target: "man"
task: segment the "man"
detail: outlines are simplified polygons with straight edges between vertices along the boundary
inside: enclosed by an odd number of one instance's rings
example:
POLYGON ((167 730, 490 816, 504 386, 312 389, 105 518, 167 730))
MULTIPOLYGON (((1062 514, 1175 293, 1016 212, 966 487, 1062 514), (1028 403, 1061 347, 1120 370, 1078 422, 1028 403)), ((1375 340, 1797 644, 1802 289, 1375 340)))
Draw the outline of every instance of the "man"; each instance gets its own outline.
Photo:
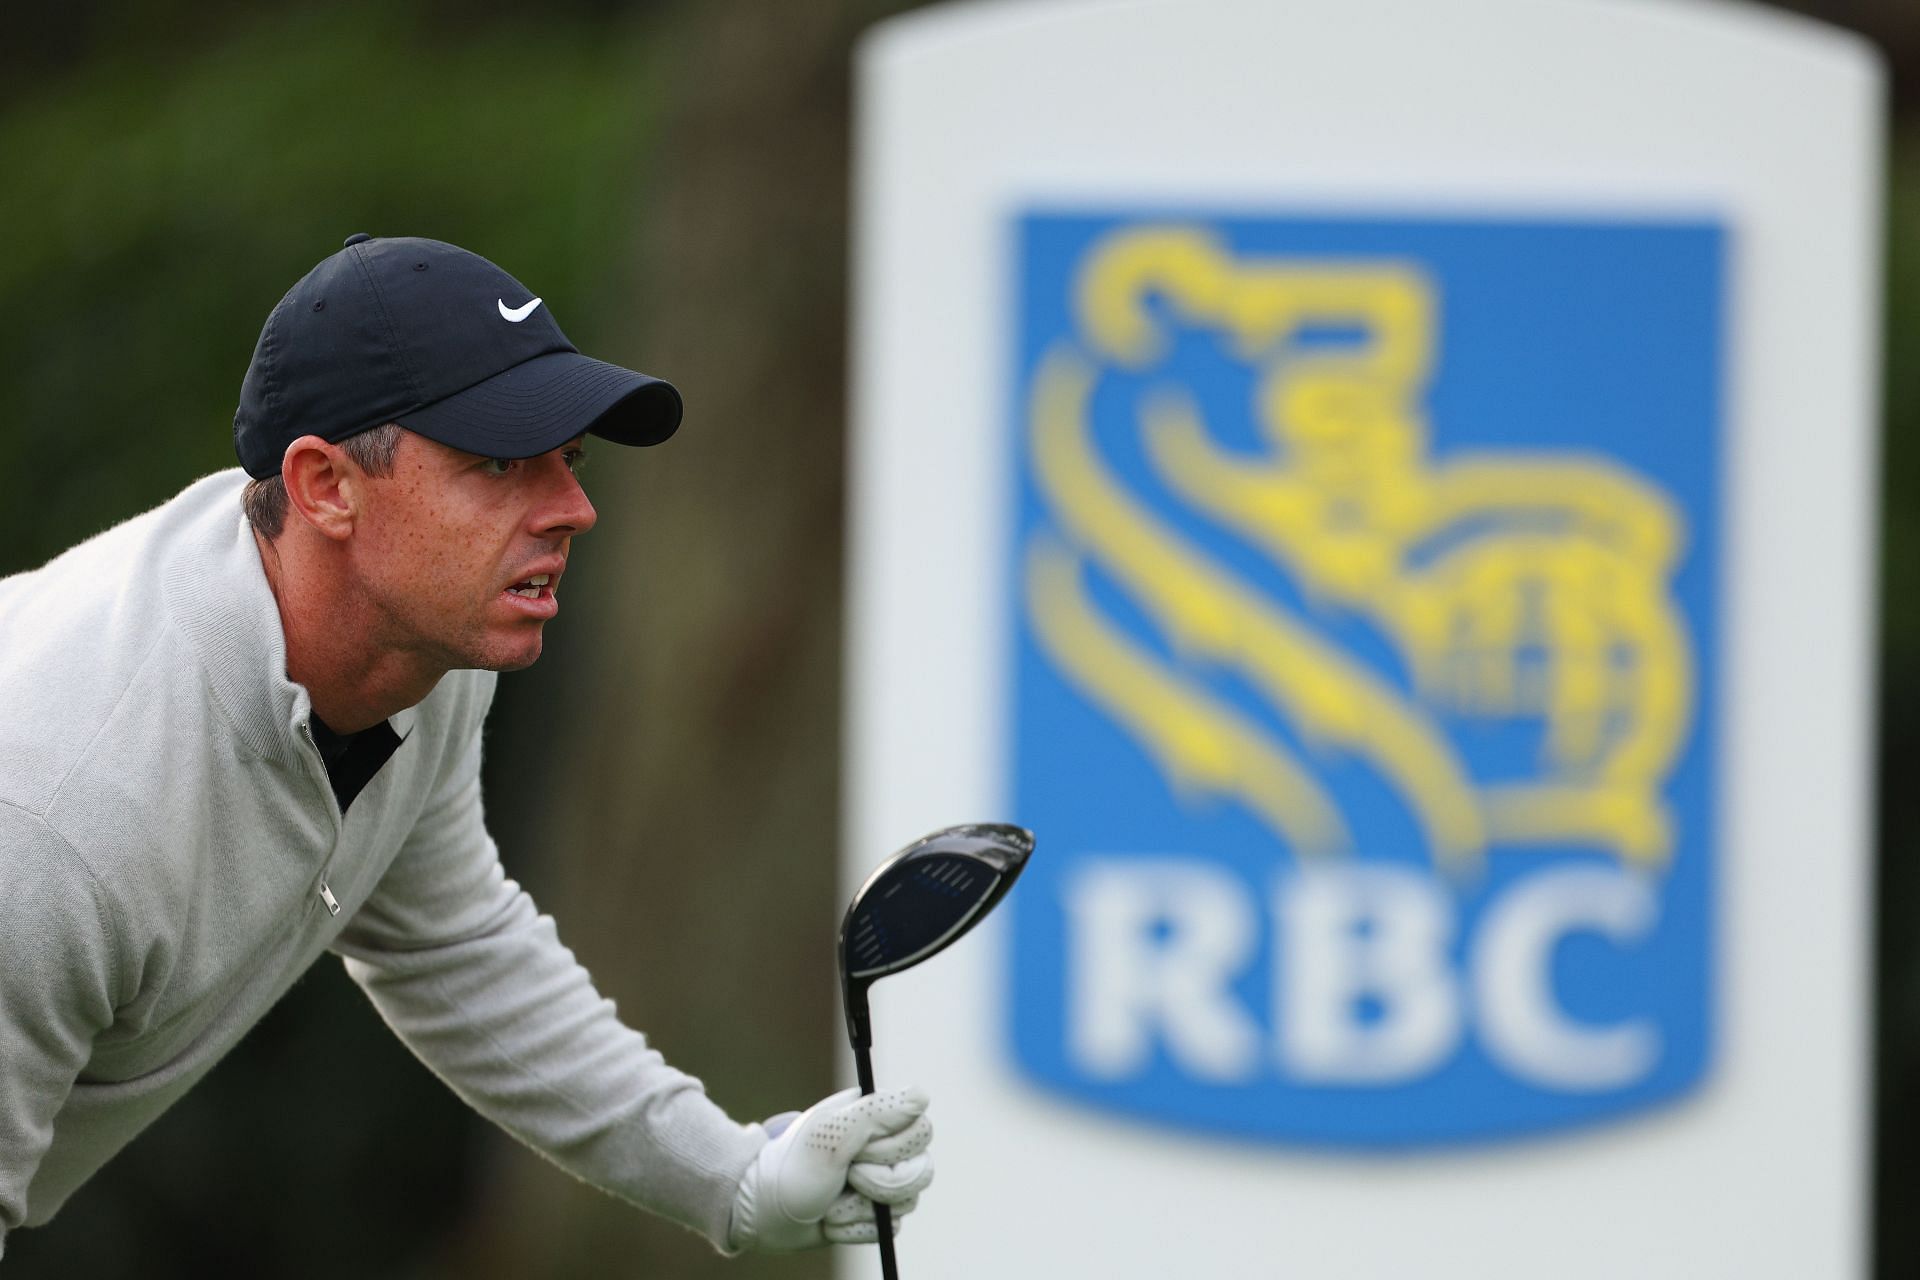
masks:
POLYGON ((582 1179, 696 1229, 728 1253, 875 1239, 871 1197, 908 1212, 931 1177, 926 1099, 916 1091, 830 1097, 801 1116, 739 1126, 619 1020, 525 893, 504 877, 479 804, 481 730, 497 675, 536 660, 574 539, 597 519, 572 470, 586 438, 650 446, 677 429, 681 398, 668 383, 580 356, 536 297, 487 260, 439 241, 356 236, 297 283, 269 315, 242 387, 233 438, 242 464, 0 586, 0 1208, 0 1233, 47 1221, 86 1178, 202 1076, 324 951, 335 951, 408 1047, 475 1108, 582 1179))

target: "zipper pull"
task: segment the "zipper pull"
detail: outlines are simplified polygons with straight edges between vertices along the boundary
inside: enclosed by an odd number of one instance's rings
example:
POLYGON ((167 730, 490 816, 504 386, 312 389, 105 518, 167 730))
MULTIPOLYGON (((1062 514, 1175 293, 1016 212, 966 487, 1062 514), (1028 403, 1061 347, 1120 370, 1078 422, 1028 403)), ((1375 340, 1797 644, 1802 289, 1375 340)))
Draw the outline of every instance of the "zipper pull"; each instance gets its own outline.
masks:
POLYGON ((326 882, 322 881, 319 885, 318 892, 329 911, 334 916, 338 916, 341 909, 337 900, 326 882))

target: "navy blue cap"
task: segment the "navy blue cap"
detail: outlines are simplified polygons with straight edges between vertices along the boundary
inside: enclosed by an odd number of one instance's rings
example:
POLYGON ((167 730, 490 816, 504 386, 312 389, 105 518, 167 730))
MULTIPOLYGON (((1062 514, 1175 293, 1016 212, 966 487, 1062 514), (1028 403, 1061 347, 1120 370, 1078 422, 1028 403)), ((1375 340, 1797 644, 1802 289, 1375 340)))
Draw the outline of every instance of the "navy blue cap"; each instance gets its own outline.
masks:
POLYGON ((678 391, 665 381, 583 356, 564 336, 544 302, 488 260, 450 244, 423 238, 375 238, 360 232, 296 283, 269 315, 242 384, 234 425, 235 451, 249 476, 277 476, 288 444, 309 433, 334 443, 391 421, 460 450, 491 457, 520 458, 547 452, 586 432, 621 444, 652 445, 672 435, 683 412, 678 391))

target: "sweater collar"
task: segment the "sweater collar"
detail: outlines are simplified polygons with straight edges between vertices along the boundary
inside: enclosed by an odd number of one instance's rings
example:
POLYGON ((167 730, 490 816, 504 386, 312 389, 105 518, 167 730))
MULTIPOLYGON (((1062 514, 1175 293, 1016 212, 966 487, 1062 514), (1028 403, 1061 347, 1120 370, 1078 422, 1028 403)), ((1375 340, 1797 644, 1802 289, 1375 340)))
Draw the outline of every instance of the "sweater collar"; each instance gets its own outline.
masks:
MULTIPOLYGON (((290 763, 298 757, 301 728, 312 715, 309 691, 286 676, 286 646, 278 609, 240 500, 247 476, 237 468, 198 481, 175 500, 186 522, 169 544, 163 564, 167 602, 178 627, 201 658, 213 695, 241 741, 257 755, 290 763)), ((419 709, 409 708, 388 719, 394 731, 403 739, 412 731, 419 709)))

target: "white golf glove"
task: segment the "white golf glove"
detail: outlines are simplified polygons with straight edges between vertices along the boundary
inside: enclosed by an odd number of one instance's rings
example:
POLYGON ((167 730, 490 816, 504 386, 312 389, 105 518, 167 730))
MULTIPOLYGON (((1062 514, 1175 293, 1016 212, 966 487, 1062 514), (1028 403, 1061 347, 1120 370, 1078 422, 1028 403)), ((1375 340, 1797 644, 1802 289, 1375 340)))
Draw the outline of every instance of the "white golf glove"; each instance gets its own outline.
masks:
POLYGON ((931 1124, 925 1114, 929 1099, 921 1090, 909 1088, 862 1096, 857 1089, 842 1090, 801 1113, 784 1113, 764 1123, 770 1139, 743 1177, 732 1212, 729 1243, 732 1250, 786 1252, 832 1243, 869 1243, 878 1239, 872 1200, 892 1205, 895 1228, 932 1180, 931 1124))

